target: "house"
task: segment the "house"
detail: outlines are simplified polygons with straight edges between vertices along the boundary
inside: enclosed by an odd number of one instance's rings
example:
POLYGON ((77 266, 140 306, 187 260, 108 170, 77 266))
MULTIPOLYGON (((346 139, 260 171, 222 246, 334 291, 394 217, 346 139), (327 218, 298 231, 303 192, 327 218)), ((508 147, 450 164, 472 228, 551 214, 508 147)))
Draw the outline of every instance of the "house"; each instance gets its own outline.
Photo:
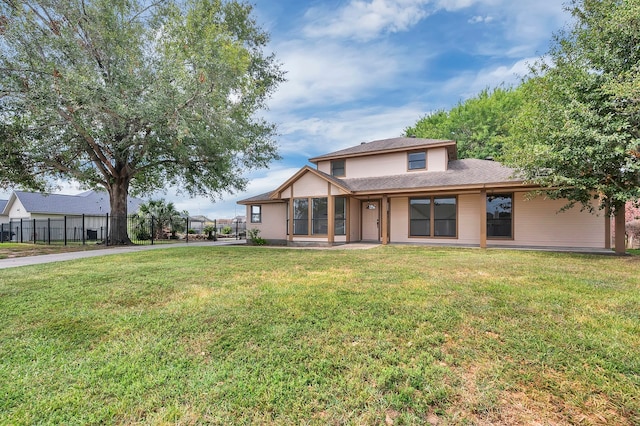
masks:
POLYGON ((543 195, 532 196, 531 191, 539 188, 525 183, 515 175, 515 171, 494 161, 474 159, 457 159, 456 141, 400 137, 370 142, 309 159, 315 167, 305 166, 274 190, 239 202, 246 207, 249 229, 259 229, 261 237, 273 243, 295 244, 338 244, 365 241, 388 243, 415 243, 475 246, 540 246, 563 247, 609 248, 610 235, 608 218, 574 208, 560 212, 566 201, 546 199, 543 195))
MULTIPOLYGON (((73 231, 67 231, 67 238, 74 239, 80 239, 85 238, 96 239, 105 232, 107 214, 110 214, 110 202, 108 193, 97 191, 88 191, 75 195, 50 194, 22 191, 14 191, 5 205, 0 204, 0 217, 4 223, 2 230, 11 229, 11 237, 20 241, 44 238, 45 228, 50 235, 49 229, 58 229, 53 236, 47 235, 51 239, 63 239, 62 229, 67 228, 73 231)), ((128 213, 132 214, 137 212, 143 201, 133 197, 128 198, 128 213)))

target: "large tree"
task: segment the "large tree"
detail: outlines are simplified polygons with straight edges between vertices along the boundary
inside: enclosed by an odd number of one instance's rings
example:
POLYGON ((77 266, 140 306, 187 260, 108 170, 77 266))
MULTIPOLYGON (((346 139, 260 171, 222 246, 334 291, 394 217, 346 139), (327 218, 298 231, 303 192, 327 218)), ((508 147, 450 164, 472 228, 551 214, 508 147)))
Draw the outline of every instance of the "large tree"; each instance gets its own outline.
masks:
POLYGON ((248 169, 264 167, 277 156, 273 125, 256 116, 284 75, 272 55, 263 53, 268 37, 252 18, 250 5, 231 0, 0 0, 0 138, 0 185, 15 184, 32 189, 45 189, 52 178, 73 179, 89 187, 102 187, 109 191, 113 221, 110 228, 112 243, 128 243, 126 222, 118 219, 127 214, 128 193, 143 194, 171 184, 192 195, 207 195, 213 198, 222 192, 242 189, 246 183, 243 174, 248 169))
POLYGON ((519 169, 525 178, 546 188, 548 196, 568 199, 570 204, 577 203, 588 209, 593 209, 593 203, 616 217, 616 253, 624 253, 624 215, 626 202, 640 198, 640 2, 636 0, 572 0, 567 7, 574 17, 574 26, 556 35, 552 48, 547 56, 534 66, 532 75, 526 86, 526 99, 522 112, 516 121, 513 139, 507 162, 519 169))
POLYGON ((498 87, 492 90, 486 89, 475 96, 459 103, 449 111, 439 110, 421 118, 415 125, 405 129, 405 135, 429 138, 457 140, 458 156, 462 158, 472 158, 501 157, 503 144, 510 134, 511 124, 514 114, 518 111, 522 103, 521 89, 498 87))

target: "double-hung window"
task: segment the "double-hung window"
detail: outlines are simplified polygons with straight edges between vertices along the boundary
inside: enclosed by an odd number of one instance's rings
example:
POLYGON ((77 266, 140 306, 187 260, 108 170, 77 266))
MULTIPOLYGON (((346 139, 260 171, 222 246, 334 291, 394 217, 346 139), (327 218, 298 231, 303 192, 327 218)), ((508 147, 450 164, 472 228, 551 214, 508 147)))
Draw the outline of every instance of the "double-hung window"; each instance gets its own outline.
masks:
POLYGON ((487 238, 513 238, 513 194, 492 194, 487 196, 486 206, 487 212, 487 238))
POLYGON ((426 169, 426 151, 420 151, 418 152, 411 152, 407 154, 408 170, 415 170, 426 169))
POLYGON ((331 163, 331 175, 337 177, 342 177, 346 176, 345 165, 345 161, 346 160, 343 159, 339 160, 332 160, 331 163))
POLYGON ((457 233, 457 199, 454 197, 424 197, 422 198, 411 198, 409 201, 409 235, 412 237, 456 237, 457 233))
POLYGON ((261 223, 262 221, 261 209, 261 205, 252 205, 251 208, 251 223, 261 223))

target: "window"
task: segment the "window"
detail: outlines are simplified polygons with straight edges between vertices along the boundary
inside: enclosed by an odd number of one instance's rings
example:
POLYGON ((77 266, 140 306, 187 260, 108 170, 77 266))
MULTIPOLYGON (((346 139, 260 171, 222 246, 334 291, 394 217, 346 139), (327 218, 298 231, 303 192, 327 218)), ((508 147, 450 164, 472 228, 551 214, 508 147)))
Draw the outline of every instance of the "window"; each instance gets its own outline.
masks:
POLYGON ((334 225, 335 223, 334 230, 335 235, 346 235, 346 208, 347 204, 346 201, 346 197, 336 197, 334 207, 334 225))
POLYGON ((261 215, 261 206, 259 205, 252 205, 251 208, 251 223, 260 223, 262 222, 261 215))
POLYGON ((487 195, 486 207, 487 211, 487 238, 512 238, 512 216, 513 194, 493 194, 491 195, 487 195))
POLYGON ((426 237, 430 236, 439 237, 456 237, 457 231, 457 199, 454 197, 427 197, 423 198, 416 198, 408 200, 410 204, 409 212, 410 218, 409 231, 409 235, 413 237, 426 237))
POLYGON ((293 204, 294 221, 293 226, 293 235, 309 235, 309 225, 308 221, 309 215, 309 201, 305 198, 300 199, 294 199, 293 204))
MULTIPOLYGON (((328 197, 319 197, 317 198, 298 198, 293 200, 293 211, 294 219, 293 226, 294 230, 293 235, 328 235, 328 197)), ((345 197, 335 197, 334 214, 335 235, 346 235, 346 209, 347 203, 345 197)), ((287 231, 289 223, 289 212, 287 208, 287 231)))
POLYGON ((410 236, 430 236, 430 222, 431 198, 425 199, 410 199, 410 236))
POLYGON ((434 197, 434 236, 452 237, 456 237, 456 198, 452 197, 448 198, 438 197, 434 197))
POLYGON ((331 175, 333 176, 342 177, 346 176, 345 167, 345 160, 343 159, 341 160, 335 160, 331 161, 331 175))
POLYGON ((312 198, 312 234, 316 235, 317 234, 325 235, 328 234, 328 220, 327 198, 312 198))
POLYGON ((408 170, 426 169, 426 152, 422 151, 423 152, 416 152, 408 153, 408 170))

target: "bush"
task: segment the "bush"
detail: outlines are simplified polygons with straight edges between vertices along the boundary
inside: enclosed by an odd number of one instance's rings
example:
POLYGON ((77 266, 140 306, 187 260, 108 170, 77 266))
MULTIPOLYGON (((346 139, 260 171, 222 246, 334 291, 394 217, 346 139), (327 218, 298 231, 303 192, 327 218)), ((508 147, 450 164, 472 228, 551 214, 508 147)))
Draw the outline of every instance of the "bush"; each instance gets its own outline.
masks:
POLYGON ((251 244, 260 246, 262 245, 266 245, 267 241, 263 238, 259 236, 260 230, 256 228, 249 230, 247 230, 247 235, 249 240, 251 244))
POLYGON ((230 226, 226 226, 221 229, 221 233, 225 235, 228 235, 232 233, 232 228, 230 226))

